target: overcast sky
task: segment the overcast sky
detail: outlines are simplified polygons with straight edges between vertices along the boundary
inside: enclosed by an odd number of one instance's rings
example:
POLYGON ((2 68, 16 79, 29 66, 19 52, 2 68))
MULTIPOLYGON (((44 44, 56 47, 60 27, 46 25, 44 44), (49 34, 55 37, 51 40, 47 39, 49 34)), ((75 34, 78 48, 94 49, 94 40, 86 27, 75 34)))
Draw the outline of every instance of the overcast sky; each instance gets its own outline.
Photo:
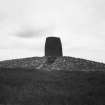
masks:
POLYGON ((47 36, 58 36, 61 38, 63 46, 63 50, 64 56, 71 56, 83 58, 102 62, 105 62, 105 0, 0 0, 0 60, 4 60, 9 59, 24 57, 37 56, 44 56, 44 46, 45 40, 47 36))

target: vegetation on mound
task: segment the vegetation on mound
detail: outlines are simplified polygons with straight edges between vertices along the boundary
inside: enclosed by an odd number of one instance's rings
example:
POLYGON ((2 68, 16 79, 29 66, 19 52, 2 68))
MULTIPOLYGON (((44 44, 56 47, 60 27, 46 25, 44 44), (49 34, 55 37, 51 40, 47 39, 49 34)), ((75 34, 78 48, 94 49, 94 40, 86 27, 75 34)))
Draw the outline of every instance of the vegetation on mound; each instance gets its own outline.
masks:
POLYGON ((101 71, 92 71, 88 72, 82 71, 64 71, 66 70, 58 71, 51 71, 51 72, 43 70, 37 70, 33 69, 28 70, 15 68, 16 69, 1 69, 0 72, 0 104, 7 105, 104 105, 105 101, 105 72, 101 71))

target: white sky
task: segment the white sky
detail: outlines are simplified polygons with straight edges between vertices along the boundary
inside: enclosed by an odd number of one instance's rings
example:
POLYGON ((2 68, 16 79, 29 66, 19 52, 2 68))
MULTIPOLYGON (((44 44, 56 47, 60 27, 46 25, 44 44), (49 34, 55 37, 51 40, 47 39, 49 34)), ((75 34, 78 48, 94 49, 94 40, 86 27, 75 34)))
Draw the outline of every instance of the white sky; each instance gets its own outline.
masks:
POLYGON ((105 62, 105 0, 0 0, 0 60, 4 60, 9 59, 24 57, 37 56, 44 56, 44 45, 46 36, 60 36, 63 44, 63 50, 64 56, 71 56, 83 58, 102 62, 105 62))

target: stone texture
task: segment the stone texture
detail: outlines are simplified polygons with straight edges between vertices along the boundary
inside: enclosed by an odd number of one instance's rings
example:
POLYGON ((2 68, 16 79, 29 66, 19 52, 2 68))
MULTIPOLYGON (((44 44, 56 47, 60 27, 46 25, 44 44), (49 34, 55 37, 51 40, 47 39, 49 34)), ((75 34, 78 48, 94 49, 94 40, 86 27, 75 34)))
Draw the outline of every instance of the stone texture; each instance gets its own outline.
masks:
POLYGON ((59 37, 48 37, 46 38, 45 47, 45 56, 58 56, 56 57, 60 56, 63 56, 62 49, 62 45, 61 41, 59 37))
POLYGON ((35 70, 33 69, 37 70, 35 69, 42 70, 46 70, 50 71, 55 70, 62 70, 77 71, 105 71, 105 64, 97 62, 86 60, 78 58, 63 56, 64 57, 56 57, 55 61, 52 64, 52 58, 54 57, 51 57, 50 62, 51 62, 49 65, 48 59, 49 58, 45 56, 43 57, 34 57, 30 58, 18 59, 13 60, 1 61, 0 64, 0 68, 9 68, 7 69, 11 68, 9 69, 14 68, 23 68, 27 70, 32 70, 30 69, 35 70))

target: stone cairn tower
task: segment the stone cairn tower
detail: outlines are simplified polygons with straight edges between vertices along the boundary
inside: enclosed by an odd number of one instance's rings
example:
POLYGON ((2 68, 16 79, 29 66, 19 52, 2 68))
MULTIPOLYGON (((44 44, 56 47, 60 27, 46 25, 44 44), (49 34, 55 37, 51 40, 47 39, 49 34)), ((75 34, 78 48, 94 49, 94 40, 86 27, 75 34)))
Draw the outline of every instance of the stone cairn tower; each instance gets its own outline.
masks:
POLYGON ((48 37, 46 38, 45 47, 45 55, 47 58, 47 59, 46 63, 48 64, 52 64, 54 62, 57 57, 63 56, 62 48, 62 44, 60 38, 58 37, 48 37))

